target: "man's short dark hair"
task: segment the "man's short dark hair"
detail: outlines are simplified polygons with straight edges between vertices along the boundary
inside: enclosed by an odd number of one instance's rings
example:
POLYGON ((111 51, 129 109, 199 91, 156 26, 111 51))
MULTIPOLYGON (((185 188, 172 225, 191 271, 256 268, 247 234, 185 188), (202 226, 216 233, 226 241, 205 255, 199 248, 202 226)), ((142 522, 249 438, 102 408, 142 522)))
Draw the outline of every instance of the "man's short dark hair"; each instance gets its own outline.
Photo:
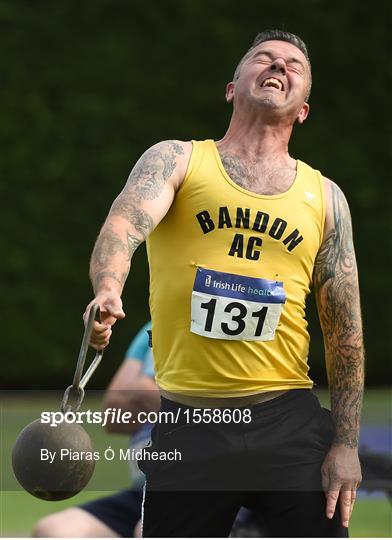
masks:
MULTIPOLYGON (((311 65, 307 47, 303 40, 298 36, 286 31, 275 29, 269 29, 257 34, 251 46, 242 58, 236 68, 233 79, 234 81, 238 78, 243 63, 248 57, 250 52, 256 47, 266 41, 275 40, 287 42, 297 47, 305 56, 308 62, 310 74, 311 77, 311 65)), ((307 98, 308 98, 310 94, 311 82, 310 78, 309 89, 308 87, 307 98)))

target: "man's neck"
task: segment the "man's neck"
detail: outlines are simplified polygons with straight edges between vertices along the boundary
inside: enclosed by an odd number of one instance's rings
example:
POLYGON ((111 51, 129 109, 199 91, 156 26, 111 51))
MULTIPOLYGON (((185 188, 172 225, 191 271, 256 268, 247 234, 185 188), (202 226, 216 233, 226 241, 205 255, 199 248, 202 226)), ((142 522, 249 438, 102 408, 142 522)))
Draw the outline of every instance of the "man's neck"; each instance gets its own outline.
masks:
POLYGON ((232 153, 238 156, 247 157, 253 160, 263 161, 270 158, 281 161, 291 161, 288 151, 288 144, 292 130, 292 125, 268 124, 264 123, 257 119, 247 122, 240 119, 234 114, 227 131, 223 138, 216 143, 219 150, 232 153))

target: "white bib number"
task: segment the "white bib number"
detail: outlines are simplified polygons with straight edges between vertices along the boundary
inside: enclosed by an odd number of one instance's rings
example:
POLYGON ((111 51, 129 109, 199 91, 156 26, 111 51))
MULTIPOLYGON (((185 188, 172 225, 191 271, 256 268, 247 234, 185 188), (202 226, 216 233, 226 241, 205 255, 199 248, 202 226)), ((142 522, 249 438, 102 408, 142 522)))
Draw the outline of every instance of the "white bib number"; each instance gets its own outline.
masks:
POLYGON ((273 340, 285 299, 285 295, 282 282, 249 277, 198 268, 192 294, 191 313, 191 331, 202 336, 217 339, 252 341, 266 341, 273 340))

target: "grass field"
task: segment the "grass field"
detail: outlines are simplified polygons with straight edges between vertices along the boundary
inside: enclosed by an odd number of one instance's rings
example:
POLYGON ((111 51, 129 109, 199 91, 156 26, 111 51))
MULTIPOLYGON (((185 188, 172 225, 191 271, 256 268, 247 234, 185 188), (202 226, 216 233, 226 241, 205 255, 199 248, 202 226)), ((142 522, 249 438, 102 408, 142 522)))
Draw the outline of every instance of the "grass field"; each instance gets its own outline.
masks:
MULTIPOLYGON (((61 398, 61 393, 57 396, 50 394, 31 395, 10 393, 1 394, 1 422, 0 441, 1 457, 0 532, 1 536, 28 537, 33 525, 39 518, 49 513, 101 496, 105 496, 109 493, 129 486, 128 464, 117 459, 112 462, 101 460, 97 462, 94 476, 86 490, 72 499, 59 502, 47 502, 39 500, 22 491, 13 476, 10 460, 12 447, 19 432, 26 424, 37 418, 43 410, 58 410, 58 404, 61 398)), ((362 493, 357 502, 350 525, 350 537, 380 537, 384 538, 392 536, 392 525, 391 506, 384 495, 368 497, 362 493)), ((363 426, 387 426, 391 419, 391 400, 389 391, 367 391, 363 417, 363 426)), ((126 449, 128 445, 128 437, 108 435, 98 426, 88 425, 87 429, 97 450, 102 452, 110 445, 117 454, 120 448, 126 449)), ((99 410, 99 397, 90 392, 83 403, 85 409, 99 410)), ((329 405, 327 392, 319 392, 320 401, 325 405, 329 405)))

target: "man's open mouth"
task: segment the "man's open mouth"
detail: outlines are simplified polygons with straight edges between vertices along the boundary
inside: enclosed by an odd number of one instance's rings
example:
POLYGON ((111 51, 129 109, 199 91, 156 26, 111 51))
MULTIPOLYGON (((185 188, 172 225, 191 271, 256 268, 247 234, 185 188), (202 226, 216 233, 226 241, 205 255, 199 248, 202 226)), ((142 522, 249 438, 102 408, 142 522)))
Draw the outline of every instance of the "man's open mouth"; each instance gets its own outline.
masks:
POLYGON ((284 86, 282 82, 278 79, 272 77, 265 79, 260 85, 262 88, 267 87, 275 88, 280 91, 284 91, 284 86))

